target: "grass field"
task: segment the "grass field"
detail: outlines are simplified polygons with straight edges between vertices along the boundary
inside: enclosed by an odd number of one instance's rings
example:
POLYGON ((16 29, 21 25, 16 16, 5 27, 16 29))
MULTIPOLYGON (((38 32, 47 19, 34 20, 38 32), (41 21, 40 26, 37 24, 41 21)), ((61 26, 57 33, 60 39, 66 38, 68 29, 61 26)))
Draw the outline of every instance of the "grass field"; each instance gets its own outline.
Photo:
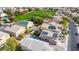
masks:
POLYGON ((34 15, 36 17, 37 16, 42 18, 46 18, 46 16, 48 16, 53 17, 51 16, 55 15, 55 11, 49 10, 44 10, 46 9, 43 10, 31 11, 22 15, 16 16, 14 21, 17 22, 23 20, 31 20, 31 19, 34 15))

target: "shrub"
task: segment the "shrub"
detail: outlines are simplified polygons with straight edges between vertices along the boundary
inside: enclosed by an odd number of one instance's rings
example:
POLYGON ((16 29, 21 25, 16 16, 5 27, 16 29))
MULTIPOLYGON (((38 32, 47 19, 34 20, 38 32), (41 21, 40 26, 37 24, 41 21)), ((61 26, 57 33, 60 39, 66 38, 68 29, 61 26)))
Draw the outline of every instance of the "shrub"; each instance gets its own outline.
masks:
POLYGON ((23 33, 24 34, 20 34, 19 37, 20 39, 24 38, 25 34, 23 33))

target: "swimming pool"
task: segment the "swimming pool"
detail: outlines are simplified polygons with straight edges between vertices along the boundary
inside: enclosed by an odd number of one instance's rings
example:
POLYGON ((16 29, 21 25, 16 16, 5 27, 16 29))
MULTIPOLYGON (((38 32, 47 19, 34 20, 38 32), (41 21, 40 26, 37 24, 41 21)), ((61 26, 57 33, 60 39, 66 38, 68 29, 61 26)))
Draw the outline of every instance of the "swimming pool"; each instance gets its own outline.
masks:
POLYGON ((38 37, 34 35, 32 35, 31 38, 38 39, 38 37))

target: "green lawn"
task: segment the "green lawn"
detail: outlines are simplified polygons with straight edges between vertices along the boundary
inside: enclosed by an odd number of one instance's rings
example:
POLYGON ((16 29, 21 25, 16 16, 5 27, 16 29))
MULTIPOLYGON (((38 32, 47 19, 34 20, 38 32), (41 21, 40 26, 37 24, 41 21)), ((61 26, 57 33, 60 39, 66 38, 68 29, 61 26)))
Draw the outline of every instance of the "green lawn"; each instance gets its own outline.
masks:
POLYGON ((50 17, 54 15, 55 15, 55 11, 49 10, 44 10, 46 9, 42 10, 32 11, 28 13, 26 13, 23 15, 16 16, 14 21, 17 22, 17 21, 26 20, 30 20, 33 16, 37 16, 42 18, 46 18, 47 16, 51 16, 50 17))

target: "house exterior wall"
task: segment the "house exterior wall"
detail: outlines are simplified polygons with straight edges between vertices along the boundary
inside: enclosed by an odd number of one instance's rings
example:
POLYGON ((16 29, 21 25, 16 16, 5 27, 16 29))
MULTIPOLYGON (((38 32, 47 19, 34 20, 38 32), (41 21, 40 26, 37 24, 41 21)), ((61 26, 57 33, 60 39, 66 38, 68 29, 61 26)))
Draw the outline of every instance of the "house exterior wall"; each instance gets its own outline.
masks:
POLYGON ((0 40, 0 46, 5 43, 8 38, 10 38, 9 34, 7 34, 5 35, 1 37, 0 38, 1 39, 3 40, 0 40))
POLYGON ((25 32, 25 27, 21 28, 14 32, 15 31, 12 32, 8 30, 5 30, 4 28, 4 32, 9 33, 11 35, 16 37, 16 38, 21 34, 25 32))
POLYGON ((33 22, 29 22, 27 25, 27 29, 31 29, 29 28, 33 27, 33 22))
POLYGON ((15 36, 16 36, 15 33, 5 30, 3 31, 7 33, 9 33, 12 37, 12 35, 15 36))
POLYGON ((62 16, 53 16, 53 19, 52 20, 57 23, 58 23, 62 20, 62 16))
POLYGON ((15 35, 16 35, 17 38, 20 34, 21 34, 25 32, 25 27, 17 31, 15 35))
POLYGON ((56 31, 53 29, 49 29, 48 27, 50 26, 47 24, 43 23, 41 27, 41 29, 52 31, 56 31))
POLYGON ((65 28, 62 26, 64 25, 58 24, 48 23, 44 23, 41 25, 41 29, 44 30, 55 31, 59 31, 60 33, 61 29, 65 28), (51 24, 57 28, 55 29, 51 29, 47 28, 51 25, 48 24, 51 24))

